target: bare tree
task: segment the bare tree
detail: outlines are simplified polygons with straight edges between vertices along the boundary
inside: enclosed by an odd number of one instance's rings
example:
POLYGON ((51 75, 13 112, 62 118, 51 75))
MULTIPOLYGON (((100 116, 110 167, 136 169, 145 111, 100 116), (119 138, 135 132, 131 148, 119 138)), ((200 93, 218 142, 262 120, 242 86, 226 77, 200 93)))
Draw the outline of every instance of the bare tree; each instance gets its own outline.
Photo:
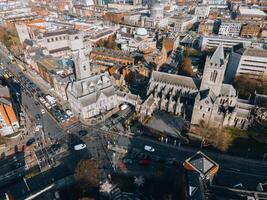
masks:
POLYGON ((187 57, 185 57, 182 63, 181 70, 180 69, 180 74, 188 76, 193 76, 194 72, 193 74, 192 63, 192 62, 191 58, 187 57))
POLYGON ((232 143, 232 139, 230 133, 225 129, 221 127, 220 128, 216 128, 208 125, 203 122, 199 124, 201 125, 199 126, 194 128, 194 130, 190 130, 193 132, 198 135, 199 135, 203 138, 204 142, 204 144, 208 145, 212 145, 214 148, 219 149, 219 150, 224 152, 228 150, 232 143))

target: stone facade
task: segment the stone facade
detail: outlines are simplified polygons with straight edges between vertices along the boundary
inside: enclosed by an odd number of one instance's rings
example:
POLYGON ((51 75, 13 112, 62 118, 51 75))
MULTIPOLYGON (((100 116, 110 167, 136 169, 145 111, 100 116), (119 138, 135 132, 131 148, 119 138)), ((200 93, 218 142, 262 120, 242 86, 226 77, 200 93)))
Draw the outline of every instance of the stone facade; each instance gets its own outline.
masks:
POLYGON ((123 92, 118 91, 107 72, 94 75, 91 75, 91 71, 89 62, 89 58, 85 56, 83 51, 80 50, 77 56, 74 57, 75 64, 76 80, 69 83, 66 89, 66 95, 72 111, 84 122, 88 121, 91 118, 103 115, 114 108, 118 108, 120 104, 124 103, 126 102, 135 106, 138 106, 140 100, 138 96, 123 92))
POLYGON ((150 81, 147 93, 149 98, 142 106, 142 113, 151 114, 151 107, 147 106, 147 102, 156 105, 152 108, 167 111, 183 117, 194 125, 198 124, 202 121, 216 127, 223 126, 228 126, 242 128, 246 129, 251 121, 250 113, 253 107, 254 106, 245 102, 241 102, 238 98, 236 90, 231 85, 223 83, 225 71, 227 64, 228 58, 224 56, 224 50, 222 45, 219 45, 212 57, 207 57, 202 80, 194 78, 178 75, 163 73, 164 72, 153 71, 150 81), (154 101, 150 100, 152 95, 154 97, 154 101))

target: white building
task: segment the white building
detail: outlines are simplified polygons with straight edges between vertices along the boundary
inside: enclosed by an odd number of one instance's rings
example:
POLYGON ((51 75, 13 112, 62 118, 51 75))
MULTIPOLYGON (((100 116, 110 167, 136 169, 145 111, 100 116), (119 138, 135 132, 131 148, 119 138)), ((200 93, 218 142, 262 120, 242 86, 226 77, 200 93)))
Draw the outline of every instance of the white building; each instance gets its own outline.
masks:
POLYGON ((234 46, 239 44, 243 44, 244 47, 247 47, 253 44, 260 46, 263 45, 254 40, 254 39, 236 38, 229 37, 225 36, 202 36, 201 39, 201 50, 217 48, 220 44, 223 44, 224 48, 226 48, 230 49, 234 46))
POLYGON ((64 30, 60 30, 48 32, 45 33, 41 36, 37 38, 37 43, 42 47, 43 47, 47 48, 50 54, 57 57, 66 56, 71 56, 73 52, 75 52, 79 50, 77 49, 83 48, 83 37, 81 33, 73 29, 62 29, 64 30))
POLYGON ((251 78, 260 79, 264 76, 267 76, 267 50, 251 48, 247 48, 244 52, 240 59, 240 61, 237 70, 237 75, 243 75, 247 76, 251 78))
POLYGON ((231 22, 224 22, 220 25, 219 34, 220 35, 234 37, 240 36, 239 35, 241 28, 242 23, 241 25, 241 23, 231 22))
POLYGON ((168 21, 169 25, 174 25, 173 29, 175 33, 184 33, 188 31, 197 20, 197 16, 176 16, 178 15, 170 17, 168 21))
POLYGON ((202 3, 202 4, 217 5, 225 5, 226 4, 226 0, 203 0, 202 3))
POLYGON ((67 98, 73 113, 77 115, 84 122, 88 122, 91 118, 95 117, 100 116, 115 108, 118 108, 120 104, 126 102, 135 105, 139 104, 139 97, 131 94, 118 91, 116 87, 114 86, 108 73, 102 73, 95 75, 91 75, 91 71, 90 64, 88 58, 84 55, 84 51, 80 50, 79 49, 79 53, 74 57, 75 62, 75 66, 76 80, 69 83, 66 90, 67 98))
POLYGON ((202 6, 197 6, 195 9, 195 17, 196 15, 198 19, 204 19, 208 17, 210 10, 210 6, 204 5, 200 5, 202 6))
POLYGON ((151 15, 150 13, 151 18, 156 19, 162 19, 164 16, 164 5, 162 4, 154 4, 152 8, 151 9, 151 15))

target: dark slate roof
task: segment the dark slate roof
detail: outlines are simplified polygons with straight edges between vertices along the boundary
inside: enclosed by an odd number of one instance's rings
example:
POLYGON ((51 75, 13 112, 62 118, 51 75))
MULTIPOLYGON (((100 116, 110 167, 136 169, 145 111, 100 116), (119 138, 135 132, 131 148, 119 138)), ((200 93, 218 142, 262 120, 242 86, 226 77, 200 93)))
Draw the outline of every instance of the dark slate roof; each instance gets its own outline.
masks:
POLYGON ((46 32, 42 35, 45 37, 57 36, 58 35, 67 34, 71 35, 79 33, 78 32, 78 31, 74 29, 65 29, 61 30, 54 31, 48 32, 46 32))
POLYGON ((211 170, 218 166, 218 164, 216 163, 211 159, 201 152, 199 150, 196 154, 186 160, 185 162, 191 165, 191 167, 193 167, 196 172, 200 173, 200 174, 205 176, 210 173, 211 170))
POLYGON ((31 46, 32 48, 33 44, 32 40, 26 39, 25 39, 23 43, 26 45, 31 46))
POLYGON ((190 88, 196 90, 200 87, 200 84, 201 80, 199 79, 194 78, 190 77, 173 74, 170 74, 162 72, 157 71, 153 71, 151 77, 152 80, 158 82, 162 82, 168 84, 190 88))
POLYGON ((216 98, 216 96, 212 90, 210 89, 205 89, 207 90, 203 90, 199 92, 200 96, 200 100, 203 100, 208 98, 213 102, 215 102, 216 98))

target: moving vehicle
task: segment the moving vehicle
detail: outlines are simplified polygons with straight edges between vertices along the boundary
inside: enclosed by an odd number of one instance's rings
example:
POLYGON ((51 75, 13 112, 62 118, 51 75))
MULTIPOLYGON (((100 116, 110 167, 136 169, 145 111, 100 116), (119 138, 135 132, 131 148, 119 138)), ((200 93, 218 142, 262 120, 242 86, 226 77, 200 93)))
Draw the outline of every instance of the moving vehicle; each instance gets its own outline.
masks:
POLYGON ((86 144, 78 144, 74 146, 74 150, 78 151, 79 150, 85 149, 86 148, 86 144))
POLYGON ((151 152, 154 152, 155 150, 153 147, 146 145, 144 146, 144 150, 151 152))

